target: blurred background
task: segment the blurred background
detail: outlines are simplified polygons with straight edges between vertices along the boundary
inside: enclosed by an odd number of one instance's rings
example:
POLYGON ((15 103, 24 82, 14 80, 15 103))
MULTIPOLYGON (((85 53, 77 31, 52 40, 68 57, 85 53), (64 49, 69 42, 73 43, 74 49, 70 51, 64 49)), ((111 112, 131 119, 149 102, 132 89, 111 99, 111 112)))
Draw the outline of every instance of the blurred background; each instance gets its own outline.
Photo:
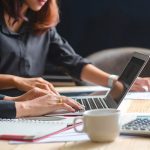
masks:
POLYGON ((75 50, 77 52, 83 56, 87 56, 92 53, 105 49, 109 48, 124 47, 139 47, 150 48, 150 0, 59 0, 61 18, 61 22, 58 26, 58 30, 61 35, 66 38, 75 50))
MULTIPOLYGON (((58 32, 67 40, 77 53, 84 57, 89 59, 94 64, 99 68, 111 74, 115 74, 119 75, 122 71, 124 67, 134 51, 142 52, 150 54, 150 0, 59 0, 60 14, 60 22, 57 27, 58 32)), ((45 74, 52 75, 54 74, 54 81, 58 79, 61 80, 57 75, 65 74, 55 66, 54 67, 49 63, 47 63, 46 66, 45 74)), ((150 76, 150 61, 144 70, 140 76, 150 76)), ((47 80, 52 81, 53 79, 48 77, 47 80)), ((61 78, 64 80, 64 77, 61 78)))

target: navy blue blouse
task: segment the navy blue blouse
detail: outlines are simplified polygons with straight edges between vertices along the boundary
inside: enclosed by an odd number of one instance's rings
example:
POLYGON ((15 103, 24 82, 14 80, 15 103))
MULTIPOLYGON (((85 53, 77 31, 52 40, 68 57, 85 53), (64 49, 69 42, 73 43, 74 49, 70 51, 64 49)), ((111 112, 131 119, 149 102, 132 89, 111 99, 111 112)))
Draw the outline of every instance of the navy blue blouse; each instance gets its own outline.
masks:
POLYGON ((3 100, 4 97, 5 96, 0 94, 0 118, 15 118, 16 117, 16 113, 15 102, 13 101, 9 101, 3 100))
POLYGON ((3 18, 1 16, 0 21, 0 73, 6 74, 10 74, 27 77, 40 76, 44 74, 46 60, 48 59, 48 61, 57 66, 61 67, 65 72, 78 79, 80 79, 80 76, 83 66, 91 62, 83 58, 75 52, 65 39, 60 36, 57 31, 55 27, 50 29, 46 32, 40 35, 35 34, 31 31, 29 22, 25 22, 19 31, 16 33, 9 30, 6 25, 3 18))

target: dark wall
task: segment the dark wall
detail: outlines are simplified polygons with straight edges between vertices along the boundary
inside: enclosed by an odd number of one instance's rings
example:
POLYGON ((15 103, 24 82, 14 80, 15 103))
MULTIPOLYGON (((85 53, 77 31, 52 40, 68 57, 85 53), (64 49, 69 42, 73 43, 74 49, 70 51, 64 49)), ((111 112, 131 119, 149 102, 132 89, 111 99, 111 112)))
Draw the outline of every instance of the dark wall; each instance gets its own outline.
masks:
POLYGON ((61 17, 61 21, 58 27, 59 33, 66 38, 76 51, 83 56, 86 56, 92 53, 103 49, 110 48, 126 46, 132 46, 150 48, 150 0, 61 0, 60 3, 61 17))

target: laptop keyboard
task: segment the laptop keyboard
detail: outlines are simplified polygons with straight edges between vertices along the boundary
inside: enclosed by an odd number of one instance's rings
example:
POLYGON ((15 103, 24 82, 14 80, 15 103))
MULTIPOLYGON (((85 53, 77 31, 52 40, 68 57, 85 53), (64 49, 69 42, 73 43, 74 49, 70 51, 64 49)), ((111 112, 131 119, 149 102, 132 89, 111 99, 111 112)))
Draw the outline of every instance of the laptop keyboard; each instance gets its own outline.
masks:
POLYGON ((85 110, 98 109, 103 108, 107 108, 105 102, 103 98, 97 97, 87 97, 89 98, 85 97, 81 97, 83 98, 79 97, 77 98, 72 98, 81 104, 84 105, 85 109, 85 110))

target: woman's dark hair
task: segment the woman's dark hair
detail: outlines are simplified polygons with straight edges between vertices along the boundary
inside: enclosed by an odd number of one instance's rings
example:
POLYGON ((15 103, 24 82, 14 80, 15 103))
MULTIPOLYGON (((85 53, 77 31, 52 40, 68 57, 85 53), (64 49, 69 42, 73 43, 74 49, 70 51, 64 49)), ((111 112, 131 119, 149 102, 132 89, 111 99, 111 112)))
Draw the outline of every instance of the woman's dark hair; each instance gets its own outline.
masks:
MULTIPOLYGON (((46 31, 50 28, 56 26, 59 21, 59 12, 57 2, 57 0, 48 0, 45 5, 40 9, 42 10, 33 13, 33 16, 31 20, 30 20, 32 24, 32 29, 37 33, 42 33, 46 31)), ((11 18, 12 16, 15 20, 16 21, 20 18, 26 19, 26 17, 21 14, 20 9, 21 11, 21 7, 23 0, 0 0, 0 4, 3 12, 6 11, 11 18)))

